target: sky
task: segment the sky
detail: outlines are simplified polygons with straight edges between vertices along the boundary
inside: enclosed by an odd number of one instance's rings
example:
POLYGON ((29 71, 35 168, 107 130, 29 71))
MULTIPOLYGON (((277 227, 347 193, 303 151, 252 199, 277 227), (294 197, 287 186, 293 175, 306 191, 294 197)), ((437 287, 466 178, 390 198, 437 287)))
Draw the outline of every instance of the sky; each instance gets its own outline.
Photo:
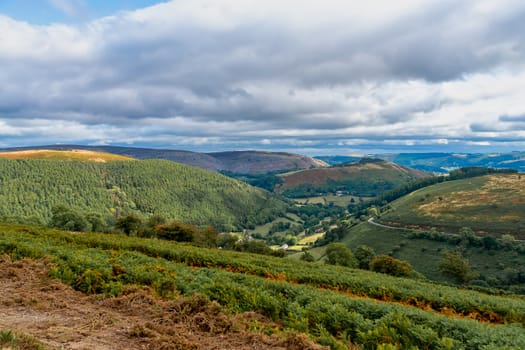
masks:
POLYGON ((288 151, 313 155, 400 152, 499 152, 525 149, 525 2, 518 0, 401 0, 395 1, 313 0, 176 0, 172 1, 36 0, 0 0, 0 147, 11 147, 56 144, 113 145, 209 151, 252 149, 288 151))

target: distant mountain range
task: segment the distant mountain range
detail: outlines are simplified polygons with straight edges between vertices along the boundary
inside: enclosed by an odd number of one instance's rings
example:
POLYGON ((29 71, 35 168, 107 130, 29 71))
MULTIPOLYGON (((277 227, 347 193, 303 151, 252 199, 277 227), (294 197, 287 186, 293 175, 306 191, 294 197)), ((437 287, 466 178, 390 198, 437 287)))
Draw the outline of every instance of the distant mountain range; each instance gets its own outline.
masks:
MULTIPOLYGON (((411 153, 389 154, 382 154, 368 155, 371 157, 383 159, 401 165, 431 173, 447 173, 455 169, 463 167, 480 167, 503 168, 515 169, 520 172, 525 172, 525 152, 519 152, 498 153, 411 153)), ((331 165, 334 165, 351 161, 355 161, 356 156, 321 156, 315 158, 326 162, 331 165)))
POLYGON ((108 146, 57 145, 46 145, 44 146, 9 148, 2 151, 36 150, 38 149, 55 150, 85 150, 110 153, 114 154, 127 156, 139 159, 164 159, 208 170, 219 172, 227 172, 241 174, 263 174, 273 172, 279 172, 322 167, 327 166, 325 162, 308 156, 290 153, 280 152, 252 151, 241 151, 225 152, 203 153, 178 150, 156 149, 128 147, 108 146))

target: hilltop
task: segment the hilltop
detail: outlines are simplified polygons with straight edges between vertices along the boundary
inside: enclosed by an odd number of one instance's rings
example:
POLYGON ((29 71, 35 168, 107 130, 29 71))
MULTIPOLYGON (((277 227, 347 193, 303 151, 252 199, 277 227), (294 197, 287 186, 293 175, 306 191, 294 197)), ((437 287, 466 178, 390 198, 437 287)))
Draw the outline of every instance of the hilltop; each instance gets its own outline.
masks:
POLYGON ((347 194, 359 197, 374 197, 386 191, 407 183, 412 180, 429 176, 425 173, 389 162, 377 159, 364 158, 358 162, 341 164, 327 168, 312 169, 299 171, 280 175, 282 179, 282 183, 275 190, 289 197, 303 197, 314 196, 318 194, 336 193, 337 191, 347 194))
POLYGON ((31 159, 15 160, 0 159, 0 217, 15 219, 24 218, 38 222, 48 222, 53 208, 62 205, 88 213, 95 213, 107 220, 126 214, 135 213, 143 217, 157 214, 166 218, 199 225, 212 225, 222 229, 229 229, 250 223, 255 224, 266 222, 285 209, 287 205, 267 192, 219 174, 165 160, 117 161, 105 162, 52 161, 31 159))
POLYGON ((32 159, 55 160, 67 160, 100 162, 104 162, 118 160, 134 160, 134 158, 106 152, 94 151, 77 149, 63 150, 33 149, 35 150, 25 150, 0 152, 0 158, 13 159, 32 159))
POLYGON ((108 146, 55 145, 46 145, 48 146, 12 148, 3 150, 7 152, 34 150, 83 150, 97 152, 102 152, 125 156, 140 159, 164 159, 212 171, 247 174, 263 174, 273 172, 279 172, 313 168, 327 166, 325 162, 306 156, 297 154, 280 152, 252 151, 241 151, 225 152, 203 153, 177 150, 108 146))

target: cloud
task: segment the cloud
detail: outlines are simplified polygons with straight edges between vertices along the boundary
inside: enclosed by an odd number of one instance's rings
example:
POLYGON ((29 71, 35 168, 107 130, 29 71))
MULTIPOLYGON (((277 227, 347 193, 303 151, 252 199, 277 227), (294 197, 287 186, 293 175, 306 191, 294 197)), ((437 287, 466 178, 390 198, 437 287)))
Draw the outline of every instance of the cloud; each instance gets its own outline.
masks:
MULTIPOLYGON (((522 135, 519 116, 525 115, 525 65, 525 4, 519 1, 422 1, 402 0, 391 4, 376 0, 360 3, 341 0, 313 1, 290 1, 177 0, 76 25, 35 26, 0 15, 0 134, 11 136, 11 143, 76 141, 171 145, 179 147, 212 144, 270 147, 334 147, 378 145, 453 147, 459 143, 513 140, 522 135)), ((53 5, 72 17, 79 16, 85 5, 80 1, 52 0, 53 5)))

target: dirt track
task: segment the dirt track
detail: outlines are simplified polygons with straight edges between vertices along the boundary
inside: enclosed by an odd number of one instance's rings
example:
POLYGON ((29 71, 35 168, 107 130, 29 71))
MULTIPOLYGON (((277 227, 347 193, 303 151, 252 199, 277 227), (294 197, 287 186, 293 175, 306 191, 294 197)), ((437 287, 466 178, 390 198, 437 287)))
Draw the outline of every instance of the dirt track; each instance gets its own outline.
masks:
POLYGON ((218 304, 206 302, 203 298, 195 297, 188 299, 163 300, 153 296, 149 290, 144 288, 130 287, 117 298, 103 298, 82 294, 57 280, 46 277, 50 265, 45 261, 11 261, 6 255, 0 258, 0 329, 31 336, 43 343, 48 349, 99 349, 103 350, 124 349, 298 349, 322 349, 319 345, 314 344, 303 335, 275 335, 269 336, 248 331, 251 325, 266 329, 278 327, 254 312, 233 316, 225 314, 218 304))

